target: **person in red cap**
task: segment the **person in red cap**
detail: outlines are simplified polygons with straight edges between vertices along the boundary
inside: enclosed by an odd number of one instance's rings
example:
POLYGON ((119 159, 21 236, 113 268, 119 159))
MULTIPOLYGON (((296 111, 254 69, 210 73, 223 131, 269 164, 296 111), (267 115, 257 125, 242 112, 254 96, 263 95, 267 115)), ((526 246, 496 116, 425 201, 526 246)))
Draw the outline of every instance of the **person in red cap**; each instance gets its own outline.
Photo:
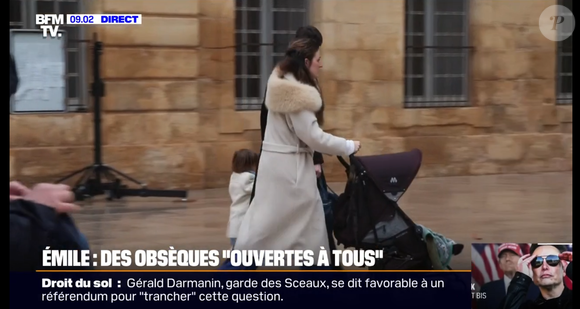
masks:
MULTIPOLYGON (((485 293, 485 299, 480 299, 477 303, 477 309, 498 309, 507 293, 508 288, 512 279, 516 273, 518 260, 523 254, 522 250, 519 244, 513 243, 504 243, 499 246, 498 251, 499 266, 503 273, 503 278, 493 281, 487 283, 482 286, 480 292, 485 293)), ((539 289, 535 286, 531 286, 527 294, 527 299, 536 299, 539 294, 539 289)))

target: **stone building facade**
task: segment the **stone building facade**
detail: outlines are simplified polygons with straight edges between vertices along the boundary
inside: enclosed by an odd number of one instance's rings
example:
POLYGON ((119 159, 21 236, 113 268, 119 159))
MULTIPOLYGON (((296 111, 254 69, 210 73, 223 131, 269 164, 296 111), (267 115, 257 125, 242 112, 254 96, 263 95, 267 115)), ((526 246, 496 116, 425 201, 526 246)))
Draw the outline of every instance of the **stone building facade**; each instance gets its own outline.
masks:
MULTIPOLYGON (((466 28, 469 35, 467 71, 467 102, 461 106, 426 107, 412 108, 405 106, 406 80, 406 8, 404 0, 310 0, 307 11, 309 22, 317 26, 324 35, 322 88, 327 112, 325 129, 334 134, 363 141, 361 155, 382 154, 418 148, 425 154, 419 177, 565 171, 572 170, 572 104, 558 104, 558 44, 543 37, 538 27, 538 19, 542 11, 558 0, 470 0, 466 28)), ((148 183, 151 187, 200 189, 226 186, 229 179, 231 156, 239 148, 260 149, 259 111, 236 109, 236 17, 237 0, 166 0, 162 1, 94 0, 85 5, 85 13, 138 13, 144 15, 142 26, 85 26, 86 33, 97 32, 104 44, 102 71, 107 85, 103 117, 104 162, 148 183)), ((10 178, 30 183, 55 180, 59 177, 91 163, 93 136, 92 114, 71 112, 66 114, 10 115, 10 178)), ((343 181, 345 176, 336 159, 326 156, 326 172, 330 181, 343 181)))

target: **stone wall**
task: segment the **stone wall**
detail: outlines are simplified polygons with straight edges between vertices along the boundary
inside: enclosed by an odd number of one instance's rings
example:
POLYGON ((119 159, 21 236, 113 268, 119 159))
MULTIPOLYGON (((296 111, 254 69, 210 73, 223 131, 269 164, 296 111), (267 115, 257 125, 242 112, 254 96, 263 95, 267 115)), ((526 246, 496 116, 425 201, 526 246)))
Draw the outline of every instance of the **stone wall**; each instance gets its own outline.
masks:
MULTIPOLYGON (((404 41, 405 5, 403 0, 367 0, 363 1, 347 0, 336 1, 314 0, 314 24, 319 27, 325 38, 323 49, 323 90, 329 113, 326 129, 332 133, 350 138, 361 139, 363 146, 360 155, 380 154, 420 148, 425 157, 419 176, 475 175, 501 173, 525 173, 572 170, 572 106, 555 106, 556 44, 543 37, 537 25, 541 12, 550 5, 556 4, 556 0, 517 0, 513 1, 485 0, 471 0, 470 25, 472 46, 471 107, 403 109, 404 85, 404 41)), ((333 159, 327 159, 332 163, 325 168, 332 181, 344 179, 344 169, 333 159)))
MULTIPOLYGON (((312 19, 324 34, 322 87, 328 108, 326 130, 344 137, 360 139, 363 143, 362 155, 394 152, 417 148, 424 152, 424 162, 419 176, 440 176, 500 173, 520 173, 571 170, 572 128, 572 106, 555 106, 555 44, 542 36, 537 26, 540 12, 556 0, 472 0, 471 15, 471 38, 475 47, 472 59, 472 108, 403 109, 404 39, 404 0, 313 0, 312 19)), ((97 26, 87 31, 97 31, 104 43, 103 74, 107 83, 103 121, 104 162, 158 188, 208 188, 225 186, 229 180, 231 156, 239 148, 259 149, 259 112, 235 112, 234 54, 235 0, 176 0, 154 1, 100 0, 93 2, 93 13, 142 13, 145 20, 142 26, 97 26)), ((10 178, 27 182, 52 181, 67 173, 92 163, 92 114, 67 114, 63 115, 10 115, 10 178)), ((327 156, 326 172, 330 181, 342 181, 345 177, 336 160, 327 156)))

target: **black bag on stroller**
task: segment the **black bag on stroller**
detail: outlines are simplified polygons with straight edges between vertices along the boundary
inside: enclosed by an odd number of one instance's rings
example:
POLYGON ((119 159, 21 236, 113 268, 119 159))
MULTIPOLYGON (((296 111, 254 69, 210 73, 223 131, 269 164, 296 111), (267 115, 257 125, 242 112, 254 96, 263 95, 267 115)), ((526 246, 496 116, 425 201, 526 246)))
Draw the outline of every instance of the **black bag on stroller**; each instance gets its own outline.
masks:
POLYGON ((334 234, 338 244, 364 250, 383 250, 383 259, 379 260, 371 269, 406 270, 425 270, 434 269, 423 235, 422 227, 414 223, 396 203, 406 191, 418 173, 422 160, 421 150, 415 149, 408 152, 370 156, 350 156, 350 165, 342 157, 338 158, 346 169, 348 180, 343 194, 340 195, 334 210, 334 234))

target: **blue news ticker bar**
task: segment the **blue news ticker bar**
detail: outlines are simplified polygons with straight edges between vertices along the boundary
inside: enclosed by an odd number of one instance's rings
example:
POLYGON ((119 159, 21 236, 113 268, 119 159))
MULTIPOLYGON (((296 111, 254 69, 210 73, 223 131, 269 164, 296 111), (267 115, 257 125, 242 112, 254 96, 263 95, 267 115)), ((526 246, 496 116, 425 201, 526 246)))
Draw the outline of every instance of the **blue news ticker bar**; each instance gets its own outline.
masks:
POLYGON ((363 306, 385 306, 385 308, 431 308, 460 309, 471 308, 471 272, 269 272, 239 271, 227 272, 56 272, 10 273, 10 308, 129 308, 192 308, 196 305, 202 305, 206 308, 219 307, 234 304, 238 307, 257 308, 339 308, 359 308, 363 306), (56 280, 70 284, 72 288, 43 288, 43 278, 47 286, 56 280), (213 282, 214 287, 192 287, 192 280, 213 282), (404 286, 416 284, 418 287, 384 287, 386 283, 392 285, 398 282, 404 286), (172 301, 160 301, 154 297, 170 296, 179 299, 172 301), (315 287, 303 286, 308 282, 319 285, 323 280, 327 285, 323 287, 315 287), (189 287, 167 287, 178 282, 188 283, 189 287), (81 288, 74 287, 82 282, 90 282, 91 287, 81 288), (102 301, 82 301, 83 297, 98 297, 102 301), (242 285, 228 290, 228 280, 230 284, 237 283, 242 285), (142 287, 129 287, 137 284, 141 282, 142 287), (427 282, 428 288, 422 287, 422 282, 427 282), (70 301, 70 297, 77 297, 76 301, 70 301), (369 282, 374 282, 374 287, 369 287, 369 282), (121 301, 121 299, 134 299, 131 301, 121 301))

